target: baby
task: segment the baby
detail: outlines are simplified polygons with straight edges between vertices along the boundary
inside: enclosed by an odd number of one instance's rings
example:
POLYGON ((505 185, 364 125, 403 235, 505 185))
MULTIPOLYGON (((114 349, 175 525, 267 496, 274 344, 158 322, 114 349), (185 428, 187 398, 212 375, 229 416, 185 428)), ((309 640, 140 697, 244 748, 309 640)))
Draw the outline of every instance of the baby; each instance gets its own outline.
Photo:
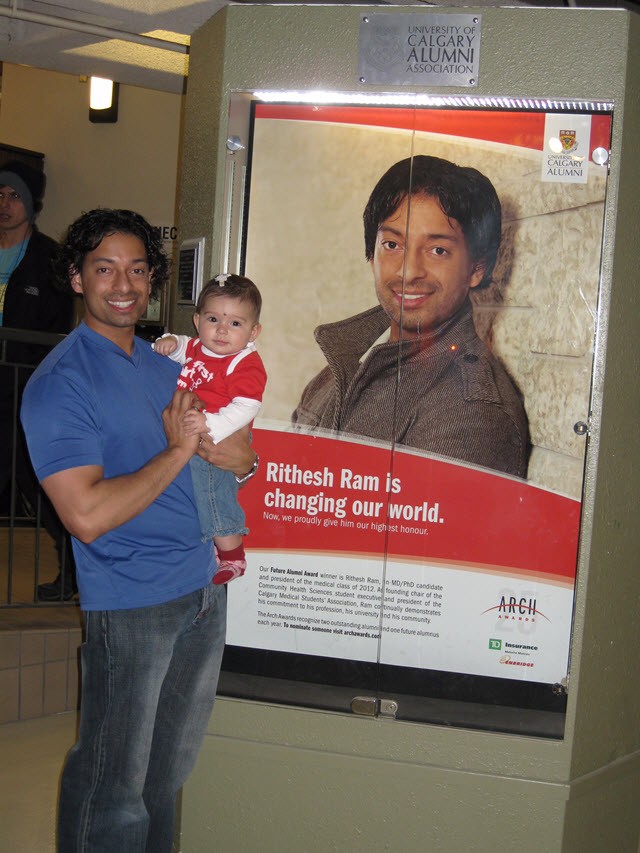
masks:
MULTIPOLYGON (((251 280, 243 276, 231 274, 217 276, 206 284, 199 295, 193 320, 198 337, 164 335, 153 344, 156 351, 183 365, 177 386, 195 392, 204 404, 204 410, 191 409, 183 416, 187 434, 208 433, 216 443, 252 422, 259 410, 266 381, 266 371, 254 343, 261 329, 259 321, 262 301, 259 290, 251 280)), ((247 532, 244 513, 237 499, 238 482, 235 476, 208 463, 196 455, 190 463, 203 539, 213 539, 218 555, 218 568, 213 580, 213 584, 224 584, 244 574, 246 567, 243 536, 247 532)))

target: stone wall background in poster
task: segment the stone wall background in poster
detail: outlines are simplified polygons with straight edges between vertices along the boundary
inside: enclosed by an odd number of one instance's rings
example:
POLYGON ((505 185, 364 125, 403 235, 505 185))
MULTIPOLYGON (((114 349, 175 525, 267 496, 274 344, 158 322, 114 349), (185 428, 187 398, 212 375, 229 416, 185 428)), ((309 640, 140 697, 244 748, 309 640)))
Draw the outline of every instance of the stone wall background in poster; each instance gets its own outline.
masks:
MULTIPOLYGON (((439 132, 357 124, 358 109, 345 110, 340 121, 321 119, 337 115, 326 108, 296 108, 296 113, 314 120, 285 119, 290 108, 259 106, 255 123, 245 272, 261 286, 265 299, 260 351, 273 380, 265 397, 262 418, 288 422, 306 382, 324 366, 324 359, 312 336, 315 326, 351 315, 375 305, 371 271, 364 257, 362 213, 374 184, 392 163, 415 154, 429 154, 477 168, 492 180, 503 206, 503 242, 491 289, 472 293, 477 328, 506 366, 523 393, 533 447, 527 476, 531 482, 580 498, 585 438, 574 433, 574 423, 588 420, 590 386, 607 168, 590 163, 587 184, 541 182, 543 114, 537 139, 532 136, 526 114, 500 118, 514 144, 447 133, 447 125, 468 133, 482 133, 490 118, 476 111, 415 111, 424 125, 428 113, 438 114, 439 132)), ((378 110, 391 123, 395 111, 407 125, 404 111, 378 110)))

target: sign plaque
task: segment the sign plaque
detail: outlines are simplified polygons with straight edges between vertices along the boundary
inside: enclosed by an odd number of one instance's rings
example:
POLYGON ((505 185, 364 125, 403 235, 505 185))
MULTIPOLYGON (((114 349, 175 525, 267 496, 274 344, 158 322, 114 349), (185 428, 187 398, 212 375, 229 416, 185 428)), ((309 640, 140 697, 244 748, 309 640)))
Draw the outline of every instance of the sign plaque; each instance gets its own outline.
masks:
POLYGON ((469 87, 477 85, 479 67, 481 32, 481 15, 426 13, 414 14, 380 13, 363 15, 360 26, 359 79, 361 83, 418 86, 444 86, 469 87))

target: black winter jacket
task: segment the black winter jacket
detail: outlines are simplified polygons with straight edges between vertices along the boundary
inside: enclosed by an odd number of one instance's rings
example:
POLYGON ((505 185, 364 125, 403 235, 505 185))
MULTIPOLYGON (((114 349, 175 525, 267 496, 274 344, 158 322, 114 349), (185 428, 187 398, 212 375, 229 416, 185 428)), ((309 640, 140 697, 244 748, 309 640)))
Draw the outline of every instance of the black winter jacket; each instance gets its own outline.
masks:
MULTIPOLYGON (((3 326, 18 329, 47 332, 67 333, 71 330, 73 317, 73 301, 71 295, 58 290, 55 286, 52 268, 52 261, 59 246, 54 240, 40 232, 34 227, 23 259, 11 275, 6 289, 3 315, 3 326)), ((48 350, 40 346, 12 343, 6 348, 9 360, 32 364, 38 363, 48 350)))

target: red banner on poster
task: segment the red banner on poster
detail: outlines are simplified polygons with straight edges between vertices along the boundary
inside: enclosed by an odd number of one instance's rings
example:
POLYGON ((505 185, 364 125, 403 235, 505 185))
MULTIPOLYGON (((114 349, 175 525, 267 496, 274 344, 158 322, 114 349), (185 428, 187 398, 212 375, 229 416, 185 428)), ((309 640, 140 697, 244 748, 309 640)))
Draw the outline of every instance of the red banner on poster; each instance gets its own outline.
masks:
MULTIPOLYGON (((256 118, 336 123, 384 127, 441 134, 463 138, 494 142, 540 151, 544 150, 545 111, 515 112, 488 109, 472 110, 356 106, 358 107, 291 104, 256 104, 256 118)), ((591 136, 589 146, 590 150, 597 148, 610 149, 610 114, 596 114, 591 115, 591 136)))
POLYGON ((394 452, 371 443, 256 429, 254 443, 262 459, 258 475, 241 494, 251 532, 248 542, 251 548, 332 552, 343 555, 380 555, 473 567, 491 567, 493 571, 539 578, 548 583, 570 583, 575 576, 580 502, 498 473, 431 457, 397 446, 394 452))

